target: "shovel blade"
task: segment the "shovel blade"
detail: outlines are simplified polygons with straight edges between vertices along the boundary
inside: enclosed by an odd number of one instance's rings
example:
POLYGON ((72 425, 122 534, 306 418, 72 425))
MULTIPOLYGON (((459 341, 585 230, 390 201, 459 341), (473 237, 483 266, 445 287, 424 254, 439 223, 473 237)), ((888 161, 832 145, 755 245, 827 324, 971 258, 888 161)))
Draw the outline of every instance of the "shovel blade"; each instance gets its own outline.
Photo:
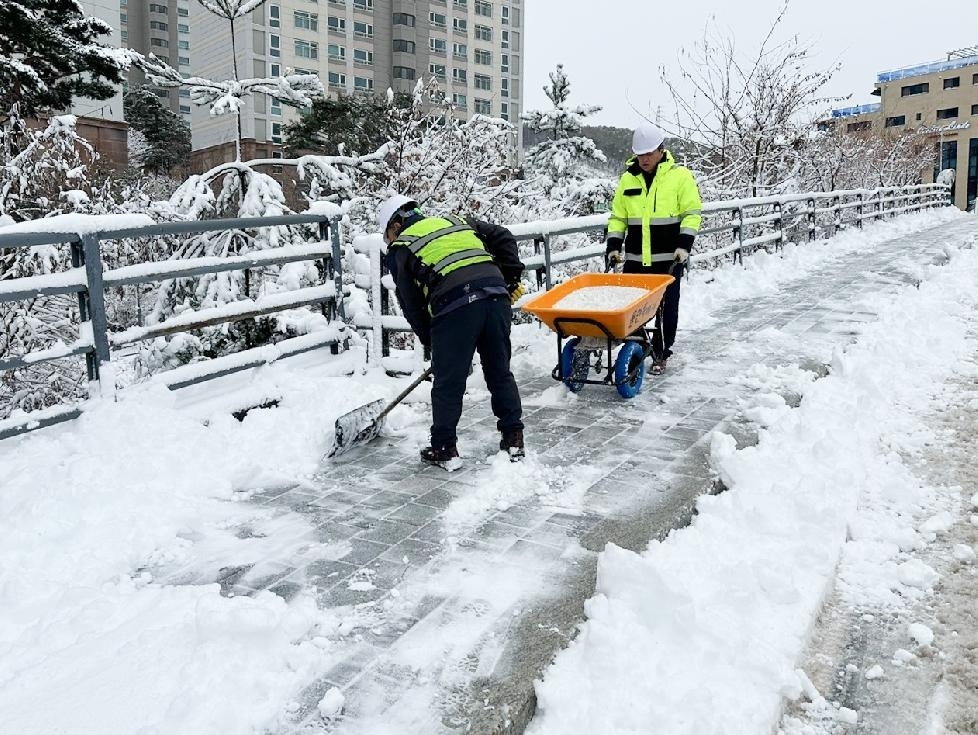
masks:
POLYGON ((383 425, 383 417, 377 418, 383 413, 386 403, 382 400, 377 400, 346 413, 337 418, 335 424, 335 434, 333 446, 325 456, 332 457, 347 451, 355 447, 367 444, 378 435, 383 425))

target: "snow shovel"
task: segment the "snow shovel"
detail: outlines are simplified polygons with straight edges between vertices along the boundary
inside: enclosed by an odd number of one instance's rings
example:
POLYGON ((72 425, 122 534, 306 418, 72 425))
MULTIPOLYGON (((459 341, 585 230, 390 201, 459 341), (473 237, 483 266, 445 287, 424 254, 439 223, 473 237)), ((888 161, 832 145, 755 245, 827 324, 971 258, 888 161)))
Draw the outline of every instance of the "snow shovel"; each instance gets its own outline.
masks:
POLYGON ((347 451, 351 448, 367 444, 379 434, 385 418, 393 408, 403 401, 410 393, 433 374, 430 365, 426 370, 386 406, 382 398, 346 413, 336 419, 334 444, 326 456, 332 457, 347 451))

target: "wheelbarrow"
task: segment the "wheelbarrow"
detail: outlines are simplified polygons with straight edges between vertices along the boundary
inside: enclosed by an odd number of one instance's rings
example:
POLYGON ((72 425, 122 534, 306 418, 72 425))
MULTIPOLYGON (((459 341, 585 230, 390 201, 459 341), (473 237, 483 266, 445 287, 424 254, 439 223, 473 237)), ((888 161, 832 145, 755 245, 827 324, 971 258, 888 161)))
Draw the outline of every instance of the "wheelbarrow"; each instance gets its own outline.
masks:
POLYGON ((554 379, 564 383, 572 392, 578 392, 586 385, 611 385, 627 400, 640 392, 645 373, 645 361, 653 352, 652 332, 644 326, 655 317, 667 287, 676 279, 671 275, 623 274, 619 273, 586 273, 575 276, 528 301, 522 308, 549 326, 557 335, 558 361, 551 374, 554 379))

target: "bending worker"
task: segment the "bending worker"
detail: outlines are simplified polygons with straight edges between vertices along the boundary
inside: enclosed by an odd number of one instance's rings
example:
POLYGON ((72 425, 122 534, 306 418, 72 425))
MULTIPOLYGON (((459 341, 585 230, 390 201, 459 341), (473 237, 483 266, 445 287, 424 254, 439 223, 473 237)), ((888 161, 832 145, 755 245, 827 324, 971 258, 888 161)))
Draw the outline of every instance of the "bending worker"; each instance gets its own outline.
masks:
POLYGON ((384 202, 378 210, 378 225, 389 247, 386 259, 404 315, 424 346, 431 348, 433 371, 431 445, 420 452, 424 461, 442 466, 458 457, 456 429, 461 415, 466 381, 475 351, 478 350, 501 440, 499 446, 515 461, 524 457, 524 445, 521 400, 511 368, 511 304, 523 293, 520 280, 524 267, 519 258, 516 240, 506 228, 473 219, 453 217, 425 217, 416 201, 405 195, 395 195, 384 202))
POLYGON ((664 132, 650 123, 644 123, 634 131, 632 147, 635 156, 628 160, 612 201, 606 243, 607 260, 611 266, 624 261, 623 273, 665 274, 671 273, 676 280, 667 288, 653 338, 653 374, 663 373, 677 333, 681 278, 701 222, 701 200, 695 179, 687 168, 677 165, 671 153, 664 148, 664 132))

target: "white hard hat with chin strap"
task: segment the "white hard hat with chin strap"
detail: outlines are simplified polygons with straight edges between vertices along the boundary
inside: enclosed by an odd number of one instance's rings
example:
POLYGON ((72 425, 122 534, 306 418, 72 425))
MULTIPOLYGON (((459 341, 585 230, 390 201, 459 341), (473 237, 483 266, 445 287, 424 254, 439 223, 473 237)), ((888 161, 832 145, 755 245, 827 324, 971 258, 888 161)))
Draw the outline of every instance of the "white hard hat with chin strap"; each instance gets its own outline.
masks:
POLYGON ((402 210, 417 208, 418 204, 414 199, 402 194, 397 194, 390 197, 382 203, 377 212, 377 223, 380 233, 385 233, 391 221, 396 214, 402 210))
POLYGON ((661 129, 650 123, 646 122, 636 128, 633 134, 632 149, 634 153, 638 155, 650 153, 658 149, 663 143, 665 139, 665 135, 661 129))

